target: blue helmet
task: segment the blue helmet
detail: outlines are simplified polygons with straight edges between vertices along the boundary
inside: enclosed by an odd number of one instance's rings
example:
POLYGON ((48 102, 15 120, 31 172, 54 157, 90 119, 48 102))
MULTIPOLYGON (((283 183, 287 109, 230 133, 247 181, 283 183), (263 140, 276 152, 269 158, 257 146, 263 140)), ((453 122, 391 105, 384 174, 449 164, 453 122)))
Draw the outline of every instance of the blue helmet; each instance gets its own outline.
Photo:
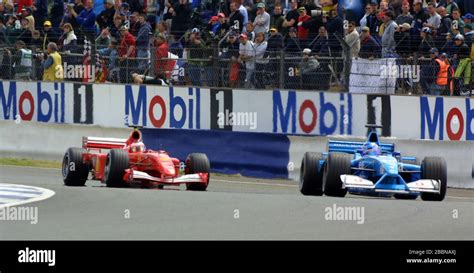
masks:
POLYGON ((372 142, 368 142, 363 145, 363 154, 366 155, 381 155, 382 153, 381 149, 380 148, 376 143, 372 142))

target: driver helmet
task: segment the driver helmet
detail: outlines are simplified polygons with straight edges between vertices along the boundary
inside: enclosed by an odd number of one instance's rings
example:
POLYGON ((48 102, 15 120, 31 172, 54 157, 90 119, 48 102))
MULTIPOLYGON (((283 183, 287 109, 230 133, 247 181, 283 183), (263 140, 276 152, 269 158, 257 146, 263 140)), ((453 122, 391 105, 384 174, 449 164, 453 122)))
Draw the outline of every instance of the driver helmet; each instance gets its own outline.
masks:
POLYGON ((365 143, 363 147, 363 154, 366 155, 381 155, 382 153, 380 148, 376 143, 372 142, 367 142, 369 143, 365 143))
POLYGON ((137 143, 132 143, 130 146, 130 152, 133 153, 140 152, 144 152, 145 150, 145 146, 143 142, 135 142, 137 143))

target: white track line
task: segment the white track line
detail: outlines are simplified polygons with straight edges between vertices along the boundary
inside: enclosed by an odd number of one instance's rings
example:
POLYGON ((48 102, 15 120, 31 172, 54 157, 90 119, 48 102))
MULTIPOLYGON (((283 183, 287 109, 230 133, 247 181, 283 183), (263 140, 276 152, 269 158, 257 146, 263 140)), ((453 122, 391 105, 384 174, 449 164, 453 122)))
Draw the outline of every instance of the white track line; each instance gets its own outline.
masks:
POLYGON ((38 187, 28 186, 16 184, 2 184, 4 183, 0 184, 2 187, 9 186, 15 187, 16 186, 22 186, 32 188, 43 193, 39 196, 30 198, 26 200, 17 200, 12 202, 8 202, 8 199, 4 199, 3 200, 3 197, 1 202, 7 202, 4 204, 0 204, 0 209, 12 206, 17 206, 40 201, 50 198, 55 195, 55 192, 51 190, 43 188, 38 187))

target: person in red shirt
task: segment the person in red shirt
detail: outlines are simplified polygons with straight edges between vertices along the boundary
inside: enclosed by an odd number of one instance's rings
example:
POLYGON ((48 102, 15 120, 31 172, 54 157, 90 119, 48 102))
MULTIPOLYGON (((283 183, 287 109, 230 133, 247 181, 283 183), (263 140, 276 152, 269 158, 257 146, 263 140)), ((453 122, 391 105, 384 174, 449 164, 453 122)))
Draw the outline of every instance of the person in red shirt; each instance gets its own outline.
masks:
POLYGON ((130 76, 132 71, 135 67, 136 47, 136 40, 134 36, 130 33, 127 26, 122 26, 120 29, 120 34, 121 38, 119 47, 118 52, 120 63, 120 69, 121 79, 125 79, 126 82, 130 82, 131 80, 130 76))
POLYGON ((168 68, 168 59, 167 61, 169 48, 164 36, 160 34, 160 35, 156 36, 154 41, 155 49, 156 47, 155 56, 156 59, 155 64, 155 75, 165 75, 167 80, 171 77, 170 73, 171 72, 168 68))
POLYGON ((14 2, 18 4, 17 9, 17 11, 22 11, 22 9, 28 7, 32 7, 33 5, 33 0, 17 0, 14 2))
POLYGON ((300 17, 299 15, 298 22, 298 38, 303 48, 308 38, 308 36, 309 30, 303 26, 303 23, 311 18, 311 16, 307 15, 307 12, 305 8, 304 7, 300 7, 298 10, 300 17))

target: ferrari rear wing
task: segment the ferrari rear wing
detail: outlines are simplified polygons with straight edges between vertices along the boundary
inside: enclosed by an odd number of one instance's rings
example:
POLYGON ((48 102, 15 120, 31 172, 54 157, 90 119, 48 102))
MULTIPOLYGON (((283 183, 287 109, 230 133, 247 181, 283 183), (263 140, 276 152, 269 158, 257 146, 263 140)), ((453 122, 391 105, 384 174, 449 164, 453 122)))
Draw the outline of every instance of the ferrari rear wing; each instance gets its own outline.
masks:
POLYGON ((82 146, 83 148, 88 149, 107 149, 122 148, 126 145, 127 139, 117 138, 94 137, 83 137, 82 146))
MULTIPOLYGON (((340 152, 354 154, 358 151, 356 150, 362 149, 363 145, 366 142, 356 141, 347 141, 329 140, 328 143, 328 151, 331 152, 340 152)), ((383 153, 387 153, 392 154, 395 150, 395 145, 392 143, 380 143, 380 147, 383 153)))
POLYGON ((142 137, 141 132, 136 129, 131 132, 130 136, 126 139, 122 138, 116 138, 94 137, 83 137, 83 142, 82 146, 86 149, 108 149, 123 148, 129 145, 134 142, 141 141, 142 137))

